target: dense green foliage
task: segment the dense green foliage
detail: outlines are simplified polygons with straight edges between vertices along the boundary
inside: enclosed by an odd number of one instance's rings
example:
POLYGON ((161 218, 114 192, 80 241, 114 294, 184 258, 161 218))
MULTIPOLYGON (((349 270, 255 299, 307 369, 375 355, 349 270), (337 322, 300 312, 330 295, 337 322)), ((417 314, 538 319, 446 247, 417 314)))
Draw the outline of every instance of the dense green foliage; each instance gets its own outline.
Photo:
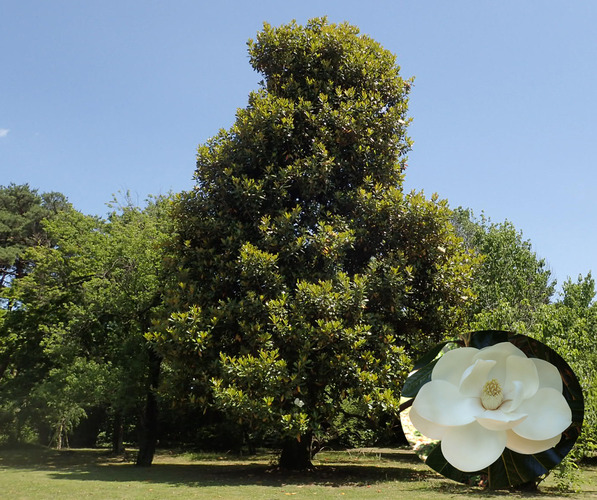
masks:
POLYGON ((524 240, 522 234, 509 222, 497 224, 484 219, 476 220, 469 211, 459 209, 454 212, 455 223, 465 241, 474 252, 482 256, 482 263, 475 271, 473 288, 477 296, 474 306, 469 310, 471 315, 469 323, 471 330, 491 329, 512 331, 536 338, 559 353, 570 365, 579 379, 585 399, 585 421, 582 434, 575 451, 575 457, 589 455, 597 448, 597 311, 595 283, 590 273, 586 277, 579 276, 577 281, 566 280, 559 295, 555 294, 555 284, 544 259, 537 256, 528 240, 524 240))
MULTIPOLYGON (((25 338, 8 326, 20 312, 20 303, 10 295, 12 284, 25 276, 31 269, 32 264, 27 255, 27 250, 39 245, 51 245, 50 238, 42 224, 43 219, 55 217, 69 206, 64 196, 59 193, 39 193, 26 184, 20 185, 11 184, 7 186, 0 186, 0 383, 4 382, 17 358, 20 364, 27 365, 35 370, 35 361, 29 359, 36 357, 31 353, 37 349, 35 339, 25 338)), ((19 395, 3 388, 2 397, 8 406, 15 409, 19 395)), ((0 428, 6 419, 5 411, 0 410, 0 428)), ((11 431, 18 435, 20 430, 18 425, 11 431)))
POLYGON ((471 329, 498 328, 504 327, 504 318, 500 316, 508 309, 510 316, 508 322, 511 327, 513 321, 528 321, 537 310, 550 302, 555 290, 555 283, 544 259, 539 258, 533 250, 530 241, 523 239, 523 235, 508 221, 501 223, 495 223, 484 217, 476 219, 469 210, 457 209, 454 213, 454 223, 467 246, 482 257, 482 264, 475 269, 473 289, 476 296, 475 305, 469 310, 473 318, 471 329))
POLYGON ((161 305, 162 273, 162 244, 166 234, 165 202, 159 200, 143 210, 129 206, 113 212, 108 220, 84 215, 70 208, 44 223, 44 230, 52 244, 40 244, 27 250, 23 255, 30 264, 28 274, 16 279, 4 296, 15 305, 8 313, 2 326, 3 337, 12 341, 11 351, 6 353, 0 381, 1 404, 6 432, 16 440, 24 426, 49 435, 47 439, 60 447, 70 431, 92 410, 104 413, 114 424, 116 433, 127 418, 136 420, 147 393, 147 383, 151 354, 143 335, 151 326, 152 316, 161 305))
POLYGON ((170 364, 188 375, 192 395, 199 401, 212 401, 226 416, 240 422, 250 435, 286 440, 281 465, 307 465, 309 460, 285 462, 286 452, 295 448, 298 454, 309 446, 312 438, 327 439, 337 431, 332 427, 338 415, 352 408, 356 416, 376 422, 391 422, 397 416, 400 387, 411 366, 411 356, 438 340, 444 332, 460 325, 462 304, 469 298, 472 260, 455 235, 446 203, 402 192, 401 182, 410 141, 406 135, 408 82, 400 77, 394 56, 350 25, 332 25, 318 18, 304 27, 294 23, 278 28, 267 26, 249 46, 250 62, 264 77, 263 87, 250 95, 248 107, 237 112, 236 124, 198 149, 195 190, 181 195, 175 215, 177 231, 175 244, 181 279, 176 299, 180 305, 167 332, 156 333, 154 339, 170 364))
POLYGON ((597 308, 595 282, 590 273, 584 277, 579 276, 576 282, 569 279, 563 284, 562 298, 557 302, 549 305, 543 309, 530 329, 533 335, 564 356, 580 381, 585 398, 585 418, 583 432, 578 444, 578 454, 582 456, 591 454, 597 447, 597 308))

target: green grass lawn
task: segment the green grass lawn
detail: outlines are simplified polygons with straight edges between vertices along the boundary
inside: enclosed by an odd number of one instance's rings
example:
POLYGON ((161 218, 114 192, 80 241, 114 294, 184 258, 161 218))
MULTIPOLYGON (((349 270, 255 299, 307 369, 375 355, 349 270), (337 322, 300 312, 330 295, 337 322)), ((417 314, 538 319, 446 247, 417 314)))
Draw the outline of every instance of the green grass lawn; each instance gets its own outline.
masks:
POLYGON ((510 497, 519 498, 537 497, 544 498, 597 498, 597 465, 585 466, 582 470, 582 493, 558 493, 549 479, 541 485, 540 494, 528 495, 501 491, 493 492, 465 486, 449 481, 426 467, 410 450, 380 449, 345 452, 324 452, 317 455, 314 464, 318 467, 312 472, 288 474, 275 470, 271 465, 274 457, 265 453, 252 457, 160 452, 151 468, 135 468, 131 461, 133 457, 112 457, 104 450, 69 450, 59 451, 42 448, 27 447, 22 449, 0 450, 0 500, 45 499, 61 500, 89 498, 94 499, 281 499, 286 497, 325 499, 393 499, 406 500, 417 499, 510 497))

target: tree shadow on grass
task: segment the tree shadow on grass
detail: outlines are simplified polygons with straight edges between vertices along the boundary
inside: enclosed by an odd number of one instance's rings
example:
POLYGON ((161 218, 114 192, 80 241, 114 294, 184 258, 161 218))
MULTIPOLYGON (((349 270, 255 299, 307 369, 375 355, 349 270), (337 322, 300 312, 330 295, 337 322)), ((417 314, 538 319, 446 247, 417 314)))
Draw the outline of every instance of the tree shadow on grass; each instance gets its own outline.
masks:
POLYGON ((199 455, 192 461, 184 463, 164 463, 160 460, 149 468, 137 468, 129 461, 131 457, 115 457, 106 451, 90 450, 64 450, 59 452, 45 448, 29 448, 20 450, 0 450, 0 467, 47 471, 50 478, 65 480, 162 483, 177 486, 230 486, 259 485, 277 487, 289 485, 313 485, 334 487, 367 485, 388 481, 421 481, 436 475, 433 471, 424 469, 416 456, 388 451, 375 454, 373 460, 369 454, 362 452, 321 454, 326 457, 320 461, 315 460, 316 466, 313 470, 302 472, 283 471, 273 468, 268 457, 260 457, 254 460, 236 457, 221 457, 210 460, 199 455))
POLYGON ((165 484, 175 487, 189 488, 258 486, 276 488, 282 488, 292 486, 322 486, 334 488, 359 487, 382 485, 388 482, 397 482, 408 483, 423 482, 430 492, 454 497, 471 496, 476 498, 480 495, 490 498, 507 496, 513 498, 548 498, 554 496, 548 492, 516 493, 506 490, 493 491, 457 483, 443 478, 431 470, 419 470, 403 466, 335 465, 319 466, 312 471, 291 473, 268 469, 263 463, 242 465, 236 464, 209 465, 205 464, 158 464, 148 468, 137 468, 130 464, 82 467, 75 470, 71 469, 55 470, 49 473, 51 479, 85 481, 129 482, 142 482, 148 484, 165 484))
POLYGON ((338 487, 343 486, 373 484, 386 481, 415 481, 424 480, 429 473, 406 468, 378 466, 373 467, 369 466, 326 465, 307 472, 287 472, 273 471, 263 464, 231 465, 213 465, 199 464, 195 465, 157 464, 148 469, 140 469, 129 465, 115 466, 94 466, 73 470, 51 471, 50 477, 62 479, 127 482, 132 481, 141 481, 191 487, 206 486, 232 486, 259 485, 277 487, 288 485, 314 485, 338 487))
POLYGON ((31 448, 14 450, 0 450, 0 469, 5 468, 45 471, 49 478, 63 480, 120 482, 141 482, 151 484, 165 484, 177 487, 207 487, 262 486, 269 487, 304 486, 353 487, 374 485, 386 482, 425 482, 425 487, 436 493, 453 496, 474 494, 486 497, 501 497, 507 495, 519 498, 530 498, 553 497, 553 493, 543 492, 528 494, 504 491, 490 491, 449 481, 422 464, 416 455, 403 450, 353 450, 349 452, 326 452, 316 457, 314 470, 303 472, 281 471, 271 467, 271 456, 262 456, 252 459, 226 456, 222 457, 197 454, 189 459, 179 459, 161 455, 156 463, 148 468, 135 467, 131 461, 133 454, 127 457, 115 456, 106 451, 98 450, 68 450, 58 451, 45 448, 31 448))

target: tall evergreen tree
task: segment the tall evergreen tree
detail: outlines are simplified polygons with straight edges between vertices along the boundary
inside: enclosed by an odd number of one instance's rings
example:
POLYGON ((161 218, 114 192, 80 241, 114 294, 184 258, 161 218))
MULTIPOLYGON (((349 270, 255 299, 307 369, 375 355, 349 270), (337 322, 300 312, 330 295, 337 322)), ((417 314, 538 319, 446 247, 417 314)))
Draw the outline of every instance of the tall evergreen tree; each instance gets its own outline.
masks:
POLYGON ((6 186, 0 186, 0 289, 9 285, 11 279, 23 277, 26 273, 27 263, 22 257, 27 248, 45 242, 47 238, 42 226, 43 219, 53 215, 59 211, 67 208, 68 204, 64 195, 55 192, 39 194, 27 184, 19 185, 13 183, 6 186))
POLYGON ((39 194, 37 190, 32 188, 27 184, 17 185, 12 183, 7 186, 0 186, 0 381, 4 376, 16 351, 15 341, 15 335, 5 333, 2 327, 8 313, 15 305, 14 301, 3 296, 8 290, 14 280, 24 277, 30 269, 31 263, 26 257, 26 251, 33 246, 47 243, 49 238, 43 226, 43 220, 52 217, 69 207, 66 197, 60 193, 54 192, 39 194))
POLYGON ((308 468, 313 438, 322 439, 334 432, 333 420, 349 406, 360 415, 375 421, 396 417, 401 383, 411 367, 411 353, 420 351, 459 323, 459 311, 469 295, 470 256, 462 250, 450 224, 446 203, 417 194, 404 195, 401 187, 411 142, 407 135, 407 98, 412 82, 401 77, 393 55, 353 26, 328 24, 326 19, 312 19, 305 27, 293 23, 277 28, 267 25, 249 45, 250 63, 264 78, 261 89, 250 94, 247 108, 238 110, 235 124, 198 149, 195 190, 181 194, 176 212, 176 249, 180 285, 170 300, 177 309, 167 328, 153 336, 171 368, 185 375, 190 398, 204 404, 212 398, 216 406, 251 434, 275 436, 282 444, 281 467, 308 468))

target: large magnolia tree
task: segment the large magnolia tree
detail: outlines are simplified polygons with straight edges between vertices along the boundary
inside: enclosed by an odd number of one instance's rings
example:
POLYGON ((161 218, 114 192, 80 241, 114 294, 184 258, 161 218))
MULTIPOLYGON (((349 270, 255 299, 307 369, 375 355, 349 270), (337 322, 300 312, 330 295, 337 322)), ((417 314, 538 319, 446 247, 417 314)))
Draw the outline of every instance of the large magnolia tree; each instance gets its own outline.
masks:
POLYGON ((181 194, 176 211, 176 252, 180 285, 169 301, 176 309, 167 327, 153 336, 173 373, 179 373, 190 400, 202 405, 213 404, 250 434, 274 436, 281 444, 280 466, 292 468, 309 467, 313 439, 324 439, 334 433, 334 423, 341 414, 358 416, 377 423, 397 417, 401 384, 412 365, 410 358, 459 324, 463 305, 468 301, 472 259, 462 248, 449 221, 451 215, 445 203, 413 193, 406 195, 401 189, 410 140, 407 136, 407 98, 412 82, 401 77, 393 55, 353 26, 328 24, 325 19, 313 19, 303 27, 294 22, 276 29, 267 25, 249 45, 250 63, 264 78, 260 89, 250 94, 247 107, 238 111, 235 124, 198 148, 195 190, 181 194))

